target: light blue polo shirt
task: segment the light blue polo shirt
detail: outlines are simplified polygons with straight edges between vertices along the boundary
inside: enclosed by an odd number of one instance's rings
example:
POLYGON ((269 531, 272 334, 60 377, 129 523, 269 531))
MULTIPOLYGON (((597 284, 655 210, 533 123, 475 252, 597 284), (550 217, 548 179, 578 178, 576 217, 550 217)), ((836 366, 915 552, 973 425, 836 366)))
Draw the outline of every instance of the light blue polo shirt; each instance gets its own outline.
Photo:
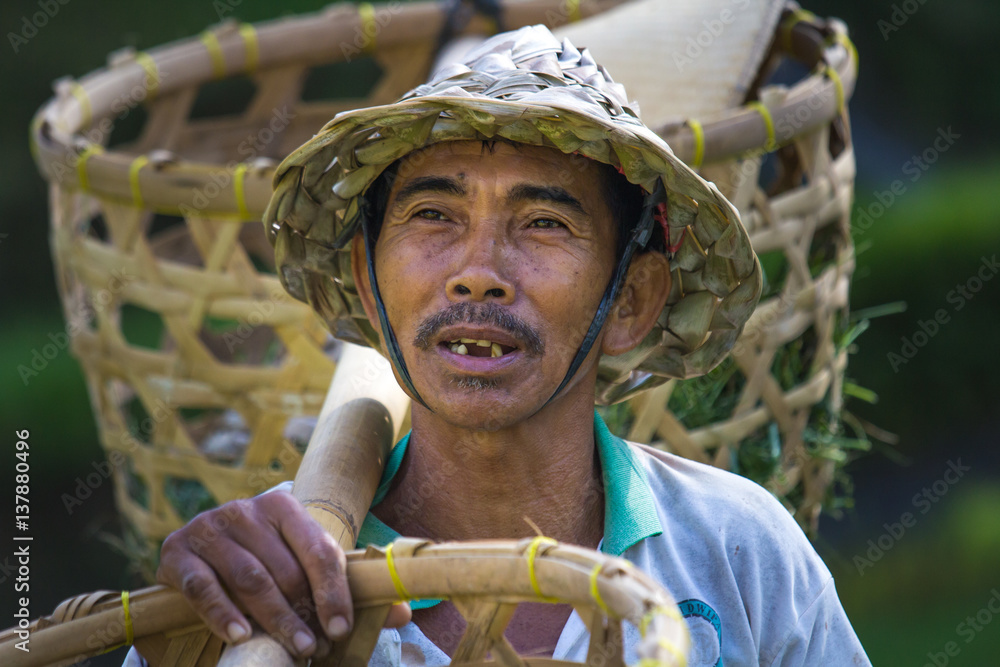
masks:
MULTIPOLYGON (((758 664, 766 667, 871 666, 840 603, 831 574, 788 511, 766 490, 743 477, 613 436, 595 412, 594 431, 605 490, 605 524, 601 550, 627 559, 672 593, 687 624, 692 644, 687 667, 732 667, 758 664)), ((402 628, 382 630, 368 667, 445 667, 451 660, 411 622, 402 628)), ((589 640, 588 628, 574 610, 564 627, 552 654, 553 659, 585 662, 589 640)), ((359 533, 359 546, 387 545, 400 535, 369 513, 359 533)), ((373 504, 383 501, 410 444, 407 436, 392 451, 373 504)), ((625 623, 623 637, 626 664, 635 664, 639 630, 625 623)), ((145 664, 133 649, 124 667, 138 667, 145 664)), ((411 603, 418 609, 439 603, 433 599, 411 603)), ((290 482, 278 486, 290 491, 290 482)))

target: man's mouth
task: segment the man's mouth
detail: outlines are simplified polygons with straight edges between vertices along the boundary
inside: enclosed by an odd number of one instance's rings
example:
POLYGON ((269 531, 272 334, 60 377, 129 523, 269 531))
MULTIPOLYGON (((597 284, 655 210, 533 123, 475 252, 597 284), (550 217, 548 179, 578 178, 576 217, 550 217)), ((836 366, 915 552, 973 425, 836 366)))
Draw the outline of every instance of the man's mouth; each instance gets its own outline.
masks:
POLYGON ((488 340, 484 339, 461 338, 441 343, 455 354, 479 357, 488 357, 497 358, 513 352, 516 348, 488 340))

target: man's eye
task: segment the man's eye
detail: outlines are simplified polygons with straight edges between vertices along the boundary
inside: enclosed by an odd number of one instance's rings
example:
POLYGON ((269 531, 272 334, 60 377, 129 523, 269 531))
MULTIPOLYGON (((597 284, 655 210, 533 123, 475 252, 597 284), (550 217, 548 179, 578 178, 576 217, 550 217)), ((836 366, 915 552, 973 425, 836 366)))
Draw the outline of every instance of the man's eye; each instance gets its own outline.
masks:
POLYGON ((563 223, 552 219, 536 219, 529 222, 529 227, 548 229, 552 229, 562 227, 564 227, 563 223))
POLYGON ((447 218, 444 214, 439 211, 432 209, 423 209, 416 213, 414 217, 419 217, 428 220, 447 220, 447 218))

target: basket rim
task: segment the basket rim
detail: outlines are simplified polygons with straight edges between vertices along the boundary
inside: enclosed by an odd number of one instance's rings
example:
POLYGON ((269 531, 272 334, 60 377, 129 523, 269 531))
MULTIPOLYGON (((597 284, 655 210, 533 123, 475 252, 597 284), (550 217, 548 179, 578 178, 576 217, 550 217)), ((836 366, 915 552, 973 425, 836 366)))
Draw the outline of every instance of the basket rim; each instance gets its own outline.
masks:
MULTIPOLYGON (((186 213, 173 195, 182 182, 187 191, 214 186, 220 190, 211 210, 198 211, 202 217, 231 217, 247 220, 260 219, 269 201, 275 165, 230 162, 226 165, 177 159, 171 154, 137 156, 122 149, 107 150, 87 138, 84 133, 97 119, 106 120, 114 113, 115 92, 139 84, 164 65, 186 72, 156 91, 160 94, 207 82, 220 73, 201 36, 188 38, 141 53, 124 52, 113 58, 113 64, 85 75, 79 82, 67 79, 57 82, 57 95, 42 106, 31 123, 30 142, 39 171, 53 184, 171 215, 186 213), (220 169, 225 172, 226 187, 219 186, 220 169)), ((768 153, 841 116, 855 89, 858 60, 843 23, 835 19, 825 20, 797 9, 785 9, 775 39, 775 52, 813 68, 812 73, 787 90, 782 100, 768 107, 755 101, 703 119, 682 119, 654 129, 681 159, 695 167, 740 157, 768 153)), ((321 12, 251 25, 258 44, 269 44, 295 31, 309 31, 339 25, 341 30, 363 29, 361 13, 351 5, 339 5, 321 12)), ((223 54, 237 54, 223 60, 225 78, 245 74, 250 55, 245 29, 230 21, 209 32, 223 54)), ((406 12, 416 16, 438 6, 431 1, 400 5, 379 5, 375 12, 406 12)), ((262 72, 288 63, 260 48, 256 63, 262 72)), ((421 37, 389 33, 388 28, 376 48, 389 48, 421 37)), ((343 62, 347 57, 328 59, 322 49, 312 49, 310 55, 315 64, 343 62)), ((544 3, 538 7, 538 14, 551 19, 551 12, 544 3)), ((591 13, 600 9, 593 3, 582 3, 591 13)))

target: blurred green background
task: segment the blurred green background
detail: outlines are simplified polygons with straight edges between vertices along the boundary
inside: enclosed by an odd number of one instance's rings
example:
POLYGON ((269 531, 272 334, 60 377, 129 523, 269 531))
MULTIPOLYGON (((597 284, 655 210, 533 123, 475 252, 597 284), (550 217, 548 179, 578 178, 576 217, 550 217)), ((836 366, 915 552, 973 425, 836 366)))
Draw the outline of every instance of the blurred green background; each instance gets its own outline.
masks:
MULTIPOLYGON (((1000 3, 986 1, 804 2, 816 14, 844 18, 861 55, 860 83, 851 105, 858 166, 855 218, 858 266, 851 298, 855 311, 904 300, 906 312, 877 318, 859 340, 848 371, 853 381, 879 395, 876 404, 852 403, 854 413, 900 438, 895 446, 883 446, 851 463, 857 503, 840 517, 824 517, 817 545, 835 575, 842 600, 875 665, 1000 665, 1000 616, 988 609, 1000 605, 1000 365, 1000 281, 994 259, 1000 252, 1000 154, 996 152, 1000 86, 995 59, 986 52, 1000 30, 1000 3), (903 364, 904 345, 943 308, 949 319, 903 364), (914 167, 913 157, 931 148, 942 131, 955 139, 926 170, 914 167), (904 182, 905 191, 882 209, 896 180, 904 182), (907 511, 915 517, 910 526, 896 526, 907 511), (950 464, 967 468, 960 477, 948 472, 950 464), (955 642, 958 655, 944 655, 948 642, 955 642)), ((115 589, 137 585, 124 557, 111 543, 121 533, 108 484, 69 514, 60 499, 102 459, 84 381, 76 361, 64 350, 26 384, 16 370, 65 326, 57 298, 47 240, 47 191, 28 153, 27 130, 32 113, 51 95, 51 82, 62 75, 80 76, 105 64, 106 54, 128 44, 142 50, 197 33, 217 21, 220 2, 197 0, 151 3, 86 0, 66 0, 51 19, 24 43, 12 38, 39 9, 39 3, 20 0, 0 4, 2 79, 0 189, 0 415, 3 425, 0 489, 11 488, 15 429, 31 431, 33 551, 31 613, 46 613, 68 595, 100 588, 115 589)), ((10 569, 12 504, 6 491, 0 524, 0 628, 11 625, 14 595, 10 569)), ((255 21, 321 8, 321 2, 229 0, 230 16, 255 21)))

